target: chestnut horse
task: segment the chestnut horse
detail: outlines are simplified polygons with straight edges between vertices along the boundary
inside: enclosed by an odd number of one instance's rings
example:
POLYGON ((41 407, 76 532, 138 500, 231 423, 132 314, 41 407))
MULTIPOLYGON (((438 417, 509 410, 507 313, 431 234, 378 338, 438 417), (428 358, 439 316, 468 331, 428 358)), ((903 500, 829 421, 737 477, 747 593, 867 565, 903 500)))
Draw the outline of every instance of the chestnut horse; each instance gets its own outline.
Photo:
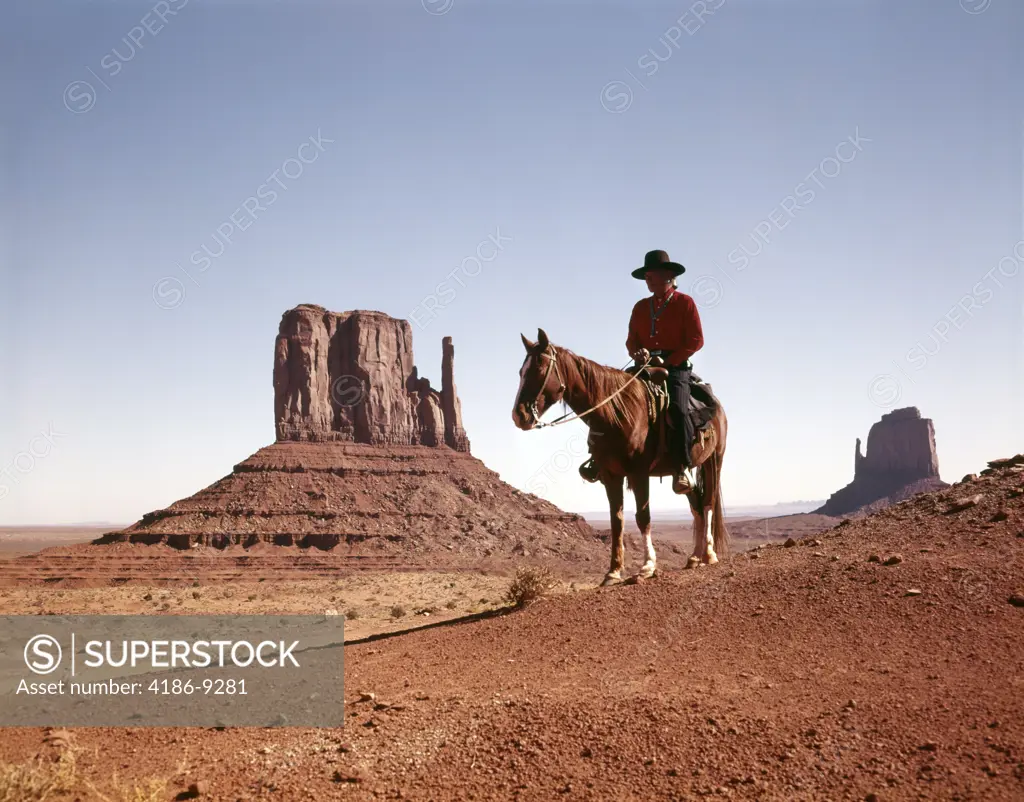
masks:
MULTIPOLYGON (((543 329, 538 329, 538 342, 532 342, 521 335, 527 354, 520 371, 520 380, 512 415, 515 425, 523 431, 554 424, 539 421, 545 411, 561 400, 590 428, 591 453, 599 469, 598 478, 605 485, 611 517, 611 565, 602 585, 621 581, 624 559, 623 535, 624 515, 623 478, 636 496, 636 522, 644 540, 644 563, 637 577, 648 578, 656 572, 656 554, 652 544, 649 477, 672 475, 675 467, 659 447, 659 430, 649 425, 647 392, 641 381, 625 371, 601 365, 551 343, 543 329)), ((696 481, 695 486, 687 495, 693 517, 694 549, 686 567, 715 563, 728 547, 728 533, 724 522, 720 478, 726 443, 727 421, 724 410, 719 404, 709 425, 696 436, 691 453, 696 481)))

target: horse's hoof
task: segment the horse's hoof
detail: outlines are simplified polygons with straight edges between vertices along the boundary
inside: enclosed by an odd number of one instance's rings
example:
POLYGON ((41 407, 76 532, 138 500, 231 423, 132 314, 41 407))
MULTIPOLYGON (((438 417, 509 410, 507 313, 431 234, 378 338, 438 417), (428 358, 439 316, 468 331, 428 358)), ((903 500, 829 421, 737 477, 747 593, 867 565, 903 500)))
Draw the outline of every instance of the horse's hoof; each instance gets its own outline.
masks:
POLYGON ((601 587, 606 587, 612 585, 618 584, 622 582, 622 578, 620 573, 616 572, 607 574, 601 584, 601 587))
POLYGON ((653 577, 656 573, 656 567, 653 565, 645 564, 640 570, 637 575, 641 579, 648 579, 653 577))
POLYGON ((695 555, 691 555, 688 560, 686 564, 686 569, 690 569, 697 568, 700 564, 700 559, 695 555))
POLYGON ((709 565, 713 565, 718 564, 719 560, 716 555, 712 555, 706 559, 705 564, 709 565))

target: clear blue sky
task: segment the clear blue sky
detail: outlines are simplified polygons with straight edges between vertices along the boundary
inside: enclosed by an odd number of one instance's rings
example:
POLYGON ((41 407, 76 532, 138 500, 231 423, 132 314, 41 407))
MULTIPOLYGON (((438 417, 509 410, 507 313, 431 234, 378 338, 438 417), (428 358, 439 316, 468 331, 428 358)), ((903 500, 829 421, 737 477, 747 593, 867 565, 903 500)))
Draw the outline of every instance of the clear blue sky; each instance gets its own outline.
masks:
MULTIPOLYGON (((609 365, 623 366, 628 312, 646 290, 628 274, 650 248, 663 248, 689 268, 679 285, 700 303, 707 343, 694 362, 725 403, 731 424, 724 480, 728 505, 824 498, 852 477, 854 444, 887 409, 914 404, 935 421, 942 477, 953 481, 992 458, 1024 450, 1024 276, 1022 151, 1024 147, 1024 6, 1015 0, 869 2, 489 3, 441 0, 378 3, 22 2, 5 4, 0 34, 4 102, 0 107, 2 377, 0 400, 0 524, 133 520, 220 479, 238 462, 273 440, 272 350, 281 313, 304 301, 337 310, 374 309, 412 320, 419 371, 440 387, 441 337, 455 338, 457 384, 474 453, 514 486, 539 489, 563 509, 601 510, 604 491, 578 479, 583 424, 523 433, 510 418, 523 353, 519 335, 544 327, 553 341, 609 365), (424 301, 453 270, 461 281, 427 315, 424 301), (480 268, 464 260, 498 234, 503 248, 480 268), (265 204, 249 216, 242 203, 259 194, 265 204)), ((665 484, 654 486, 657 511, 686 506, 665 484)))

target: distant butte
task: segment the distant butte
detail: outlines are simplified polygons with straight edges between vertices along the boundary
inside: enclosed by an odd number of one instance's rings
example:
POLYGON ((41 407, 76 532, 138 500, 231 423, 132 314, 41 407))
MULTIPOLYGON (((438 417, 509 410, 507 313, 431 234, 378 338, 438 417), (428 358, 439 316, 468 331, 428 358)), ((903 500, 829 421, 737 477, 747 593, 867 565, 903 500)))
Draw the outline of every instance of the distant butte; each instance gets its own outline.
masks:
POLYGON ((861 439, 856 439, 854 479, 851 483, 830 496, 827 502, 813 513, 835 516, 847 515, 858 511, 866 512, 895 503, 918 493, 936 491, 950 486, 939 478, 938 460, 935 443, 935 433, 932 419, 922 418, 917 407, 904 407, 885 414, 869 430, 866 455, 861 453, 861 439))
POLYGON ((320 306, 304 304, 284 312, 274 346, 273 376, 276 441, 234 466, 233 472, 192 496, 150 513, 128 528, 105 535, 99 542, 161 543, 178 549, 250 547, 261 544, 329 550, 360 564, 379 561, 429 563, 532 555, 576 561, 605 560, 607 549, 581 515, 564 512, 547 501, 506 484, 470 452, 454 380, 454 347, 450 337, 443 337, 441 391, 419 376, 414 361, 410 323, 376 311, 331 312, 320 306))
POLYGON ((450 336, 442 340, 442 390, 432 388, 427 378, 420 378, 413 359, 411 324, 376 311, 331 312, 317 305, 303 304, 283 314, 275 345, 274 374, 276 435, 278 441, 339 441, 377 445, 445 445, 456 451, 470 452, 470 444, 462 425, 461 408, 454 382, 454 348, 450 336))

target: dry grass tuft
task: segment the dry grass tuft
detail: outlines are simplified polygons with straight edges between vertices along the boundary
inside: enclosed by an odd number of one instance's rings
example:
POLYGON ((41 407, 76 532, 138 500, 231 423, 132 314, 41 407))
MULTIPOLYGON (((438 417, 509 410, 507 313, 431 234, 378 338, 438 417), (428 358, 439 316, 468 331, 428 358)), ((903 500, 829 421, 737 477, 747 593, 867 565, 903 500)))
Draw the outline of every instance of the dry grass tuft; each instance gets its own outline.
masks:
POLYGON ((0 802, 41 802, 56 794, 70 792, 74 786, 76 778, 76 755, 74 750, 67 748, 62 750, 55 760, 46 760, 41 755, 23 763, 11 764, 0 761, 0 802))
POLYGON ((546 595, 556 587, 557 581, 547 568, 539 567, 521 567, 507 589, 504 599, 510 604, 518 608, 523 607, 536 600, 546 595))

